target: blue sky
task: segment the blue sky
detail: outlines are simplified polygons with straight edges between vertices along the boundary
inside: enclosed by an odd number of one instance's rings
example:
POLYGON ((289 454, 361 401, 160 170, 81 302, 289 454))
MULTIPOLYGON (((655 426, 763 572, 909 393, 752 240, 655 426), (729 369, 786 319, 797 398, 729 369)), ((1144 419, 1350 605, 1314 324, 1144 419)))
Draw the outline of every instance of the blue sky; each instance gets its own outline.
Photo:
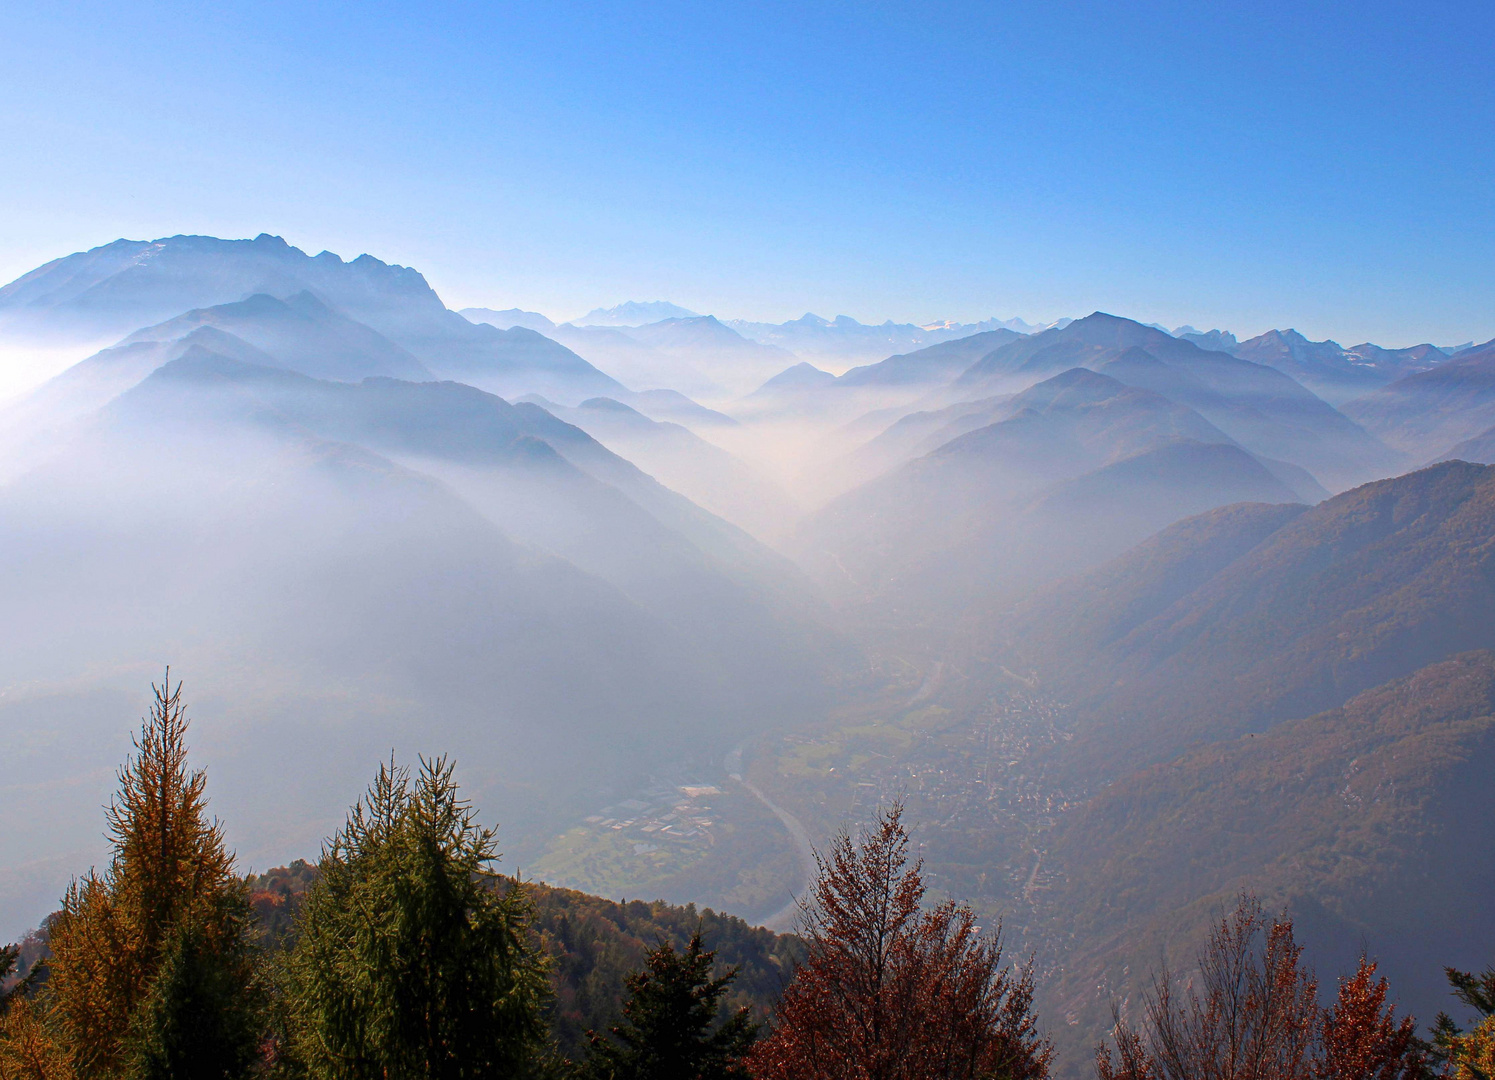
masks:
POLYGON ((0 278, 7 280, 51 257, 123 236, 280 234, 308 251, 367 252, 421 269, 451 305, 526 306, 561 318, 626 299, 667 299, 725 316, 782 319, 806 312, 921 321, 1018 315, 1039 320, 1103 309, 1147 320, 1256 332, 1283 325, 1350 343, 1452 343, 1495 336, 1495 5, 1489 3, 1345 4, 579 3, 523 4, 5 4, 0 17, 0 278))

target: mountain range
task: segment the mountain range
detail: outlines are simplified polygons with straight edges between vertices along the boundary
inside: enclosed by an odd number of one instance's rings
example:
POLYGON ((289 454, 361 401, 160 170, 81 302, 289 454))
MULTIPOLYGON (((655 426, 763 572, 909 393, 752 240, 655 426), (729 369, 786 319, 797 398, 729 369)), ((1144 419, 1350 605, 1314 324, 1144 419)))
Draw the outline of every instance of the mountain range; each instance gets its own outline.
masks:
POLYGON ((98 860, 96 808, 150 677, 186 675, 201 719, 192 730, 247 861, 311 852, 388 750, 454 753, 474 797, 502 820, 509 866, 614 896, 708 897, 756 920, 789 918, 811 846, 902 798, 935 893, 968 901, 1038 965, 1041 1013, 1075 1076, 1118 1007, 1134 1010, 1149 967, 1164 957, 1184 971, 1213 910, 1247 887, 1296 918, 1326 983, 1362 944, 1382 959, 1405 1004, 1425 1019, 1441 1006, 1440 969, 1488 963, 1494 869, 1483 834, 1495 723, 1495 469, 1495 361, 1491 343, 1465 349, 1342 347, 1281 329, 1254 338, 1145 324, 1102 312, 1048 326, 725 321, 662 302, 623 304, 566 324, 520 309, 450 311, 415 269, 301 251, 267 236, 121 241, 54 261, 0 289, 0 334, 69 343, 83 359, 0 412, 0 620, 23 629, 0 659, 0 743, 12 768, 0 786, 0 907, 36 921, 73 871, 98 860), (656 842, 687 791, 714 793, 706 824, 656 842))
POLYGON ((609 308, 598 308, 573 321, 578 326, 598 325, 607 326, 639 326, 664 320, 694 318, 699 314, 667 301, 652 301, 646 302, 628 301, 609 308))
POLYGON ((1392 351, 1367 342, 1347 349, 1332 340, 1312 342, 1296 331, 1273 330, 1235 345, 1227 350, 1237 357, 1273 367, 1289 375, 1326 400, 1336 405, 1412 374, 1428 370, 1444 361, 1448 354, 1429 343, 1392 351))
POLYGON ((865 325, 844 314, 830 320, 808 313, 798 319, 780 324, 732 320, 726 324, 749 339, 786 349, 799 356, 829 367, 868 364, 892 355, 910 352, 933 345, 1000 329, 1023 335, 1069 322, 1064 318, 1053 324, 1033 325, 1018 319, 1001 320, 992 319, 970 324, 947 322, 924 326, 894 323, 890 320, 878 325, 865 325))
POLYGON ((1193 409, 1100 373, 1074 367, 997 405, 980 426, 949 438, 932 451, 833 501, 802 524, 793 549, 825 586, 851 603, 893 604, 905 611, 960 604, 1066 573, 1117 553, 1164 525, 1208 507, 1249 499, 1291 502, 1301 497, 1289 484, 1303 476, 1284 468, 1281 477, 1193 409))
POLYGON ((1495 426, 1495 340, 1462 351, 1438 366, 1403 378, 1345 404, 1345 412, 1393 446, 1423 461, 1452 452, 1455 445, 1478 438, 1495 426))
POLYGON ((458 378, 510 396, 535 391, 563 401, 616 392, 625 388, 558 343, 522 326, 505 329, 474 323, 447 309, 418 272, 364 255, 348 263, 328 251, 312 257, 264 233, 252 241, 229 241, 197 236, 178 236, 151 242, 121 241, 51 262, 0 289, 0 331, 49 340, 87 341, 101 337, 117 338, 148 325, 159 340, 220 319, 240 323, 252 318, 267 335, 272 314, 268 309, 198 312, 234 305, 261 295, 288 302, 300 296, 301 314, 322 324, 323 339, 312 347, 323 354, 337 333, 352 334, 338 348, 348 356, 365 355, 370 332, 408 353, 424 371, 446 378, 458 378), (325 310, 310 314, 308 298, 325 310))

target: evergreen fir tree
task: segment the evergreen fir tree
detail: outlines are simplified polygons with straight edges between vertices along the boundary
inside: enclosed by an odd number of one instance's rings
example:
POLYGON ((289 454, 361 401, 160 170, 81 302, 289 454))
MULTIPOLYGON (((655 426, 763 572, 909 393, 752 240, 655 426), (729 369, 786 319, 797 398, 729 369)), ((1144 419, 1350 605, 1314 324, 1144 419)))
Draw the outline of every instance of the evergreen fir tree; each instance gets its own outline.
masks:
POLYGON ((747 1080, 748 1074, 742 1063, 757 1035, 745 1007, 718 1023, 721 1000, 736 973, 735 969, 713 979, 714 952, 703 949, 699 928, 682 954, 665 941, 649 953, 645 968, 629 976, 627 983, 629 997, 623 1008, 624 1024, 610 1029, 615 1042, 592 1032, 590 1052, 582 1073, 589 1080, 747 1080))
POLYGON ((521 1077, 537 1068, 545 1028, 543 1012, 548 996, 547 968, 529 939, 528 908, 521 888, 497 890, 487 867, 497 856, 493 830, 478 827, 470 806, 459 798, 452 767, 445 758, 422 762, 417 779, 392 763, 382 768, 364 800, 354 807, 343 830, 328 843, 295 930, 296 940, 286 964, 290 1036, 285 1056, 314 1077, 342 1080, 455 1080, 472 1077, 521 1077))

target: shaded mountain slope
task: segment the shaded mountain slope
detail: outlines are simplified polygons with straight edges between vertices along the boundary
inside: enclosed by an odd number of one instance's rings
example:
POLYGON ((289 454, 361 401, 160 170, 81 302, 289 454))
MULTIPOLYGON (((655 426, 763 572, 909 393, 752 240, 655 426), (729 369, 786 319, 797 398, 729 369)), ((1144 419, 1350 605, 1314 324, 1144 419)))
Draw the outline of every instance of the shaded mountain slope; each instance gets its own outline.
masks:
POLYGON ((1495 953, 1495 855, 1486 834, 1495 799, 1495 656, 1475 651, 1425 667, 1407 677, 1363 692, 1337 709, 1280 724, 1263 734, 1216 743, 1117 780, 1066 821, 1050 853, 1060 875, 1047 907, 1077 943, 1056 983, 1043 989, 1053 1014, 1067 1014, 1089 1032, 1106 1028, 1113 999, 1132 999, 1147 986, 1146 971, 1165 957, 1176 971, 1188 972, 1215 908, 1230 906, 1242 887, 1258 892, 1270 909, 1287 906, 1323 982, 1353 969, 1360 947, 1379 960, 1403 1007, 1425 1021, 1449 1005, 1442 967, 1458 958, 1495 953))
POLYGON ((200 413, 257 424, 286 422, 324 437, 368 447, 444 480, 514 538, 561 556, 623 589, 637 603, 671 621, 689 625, 700 643, 726 634, 731 643, 707 668, 768 662, 778 633, 815 608, 793 566, 737 529, 662 486, 582 431, 531 405, 516 405, 462 384, 371 379, 355 385, 329 383, 248 366, 199 352, 164 368, 151 378, 158 394, 170 391, 200 413), (793 612, 781 629, 775 621, 793 612))
POLYGON ((1098 312, 1074 323, 1002 346, 972 366, 950 385, 948 392, 972 399, 1008 390, 1066 368, 1080 366, 1098 369, 1128 384, 1151 390, 1199 412, 1245 448, 1302 466, 1333 490, 1394 470, 1398 457, 1356 424, 1278 370, 1200 347, 1151 327, 1098 312))
POLYGON ((447 487, 363 448, 319 437, 283 420, 237 425, 194 393, 192 414, 173 411, 182 396, 159 383, 116 404, 109 416, 42 469, 0 488, 3 618, 29 627, 25 641, 7 653, 0 677, 7 686, 133 682, 168 660, 196 676, 201 693, 232 726, 213 740, 244 765, 244 783, 259 788, 252 820, 270 837, 299 826, 299 842, 308 844, 342 807, 321 801, 328 775, 343 776, 354 791, 371 763, 392 746, 422 746, 523 748, 509 759, 485 754, 485 776, 511 793, 500 805, 528 829, 581 787, 569 778, 590 770, 599 784, 616 774, 609 762, 668 728, 673 739, 693 736, 714 695, 669 625, 596 577, 518 545, 447 487), (543 774, 554 787, 526 811, 511 796, 543 774), (303 775, 307 762, 317 762, 321 784, 303 775))
POLYGON ((548 335, 557 326, 554 322, 542 314, 515 308, 501 310, 473 307, 461 309, 458 313, 472 322, 486 322, 500 329, 507 329, 517 325, 548 335))
POLYGON ((960 403, 939 409, 910 412, 900 409, 881 410, 860 418, 841 429, 848 434, 861 434, 860 444, 828 463, 816 466, 819 474, 829 478, 834 493, 839 494, 871 481, 906 462, 935 450, 955 437, 999 421, 1009 414, 1004 407, 1015 395, 1007 395, 960 403))
MULTIPOLYGON (((603 792, 676 760, 708 760, 770 718, 790 717, 820 701, 828 668, 848 658, 814 618, 815 603, 793 566, 537 407, 516 407, 466 385, 375 379, 335 384, 193 348, 117 398, 39 468, 0 487, 0 617, 29 631, 0 667, 6 694, 47 686, 62 703, 71 694, 138 683, 167 660, 194 677, 212 717, 213 762, 233 761, 239 785, 227 793, 258 842, 311 845, 346 807, 327 790, 355 790, 380 755, 443 747, 468 762, 514 838, 511 852, 526 858, 603 792)), ((65 788, 96 763, 88 753, 44 769, 46 782, 65 788)))
POLYGON ((768 379, 751 394, 747 396, 747 400, 764 399, 779 396, 790 396, 826 388, 836 384, 836 377, 830 373, 817 368, 807 362, 799 362, 779 372, 768 379))
POLYGON ((472 324, 452 311, 427 326, 405 332, 399 340, 441 377, 458 380, 506 397, 532 392, 567 401, 608 393, 626 394, 628 389, 556 341, 520 325, 502 331, 488 324, 472 324))
POLYGON ((1495 468, 1452 462, 1356 489, 1300 513, 1231 507, 1199 521, 1184 522, 1105 567, 1058 588, 1002 621, 1009 646, 1057 696, 1074 702, 1092 731, 1088 738, 1095 762, 1145 761, 1167 756, 1193 741, 1262 730, 1276 721, 1337 706, 1356 693, 1458 652, 1495 645, 1495 468), (1281 513, 1281 526, 1261 536, 1281 513), (1236 555, 1220 566, 1221 553, 1236 555))
POLYGON ((654 420, 670 421, 704 429, 737 427, 737 421, 725 414, 701 405, 678 391, 671 389, 654 389, 632 393, 624 400, 654 420))
POLYGON ((1439 460, 1460 460, 1486 464, 1495 463, 1495 427, 1492 428, 1472 438, 1455 445, 1449 452, 1442 456, 1439 460))
POLYGON ((1457 443, 1476 437, 1495 424, 1495 341, 1462 352, 1431 370, 1409 376, 1346 404, 1343 410, 1388 443, 1424 461, 1444 453, 1457 443))

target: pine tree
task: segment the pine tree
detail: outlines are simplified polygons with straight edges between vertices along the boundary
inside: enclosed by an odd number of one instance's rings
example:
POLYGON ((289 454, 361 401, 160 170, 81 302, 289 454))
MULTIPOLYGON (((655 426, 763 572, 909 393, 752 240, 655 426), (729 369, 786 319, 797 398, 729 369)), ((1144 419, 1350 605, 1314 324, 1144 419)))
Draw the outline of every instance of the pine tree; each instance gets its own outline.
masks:
POLYGON ((183 1078, 226 1080, 246 1074, 258 1056, 262 1000, 247 897, 224 844, 221 826, 206 817, 205 774, 188 770, 185 738, 188 725, 179 682, 173 691, 167 673, 136 741, 134 756, 119 774, 120 788, 106 815, 113 855, 104 874, 91 873, 70 887, 51 929, 51 956, 45 1002, 47 1023, 78 1077, 183 1078))
POLYGON ((471 1077, 520 1077, 535 1069, 545 1031, 543 1012, 548 993, 545 961, 529 940, 527 903, 519 886, 505 892, 495 888, 487 867, 497 856, 493 831, 476 825, 471 807, 459 798, 451 765, 443 758, 422 763, 416 780, 395 763, 382 767, 366 798, 354 807, 344 828, 327 845, 295 929, 296 940, 286 965, 290 1036, 283 1053, 314 1076, 342 1080, 454 1080, 471 1077))
POLYGON ((721 1000, 736 973, 735 969, 712 979, 715 953, 704 949, 698 928, 682 954, 665 941, 649 952, 645 967, 627 978, 628 999, 623 1008, 624 1024, 610 1029, 615 1042, 592 1032, 590 1052, 582 1073, 587 1080, 749 1080, 742 1061, 756 1039, 756 1029, 745 1007, 718 1023, 721 1000))

